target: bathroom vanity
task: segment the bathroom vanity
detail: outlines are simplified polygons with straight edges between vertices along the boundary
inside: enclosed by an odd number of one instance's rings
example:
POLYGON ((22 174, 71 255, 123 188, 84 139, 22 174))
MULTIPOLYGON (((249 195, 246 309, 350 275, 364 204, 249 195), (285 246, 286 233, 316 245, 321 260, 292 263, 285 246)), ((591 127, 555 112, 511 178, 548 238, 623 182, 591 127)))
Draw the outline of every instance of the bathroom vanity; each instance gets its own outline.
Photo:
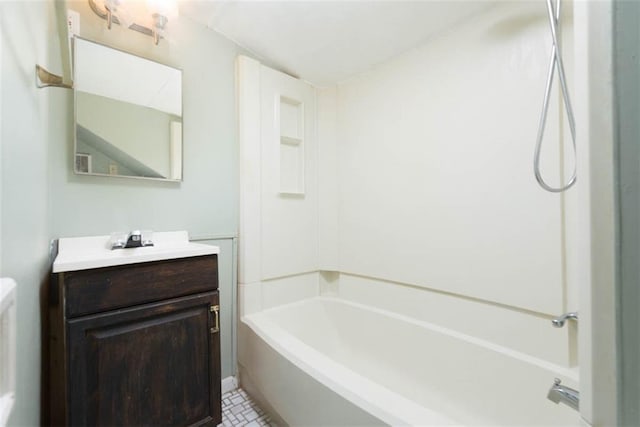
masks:
POLYGON ((103 238, 60 239, 60 251, 54 265, 49 298, 50 362, 50 416, 52 425, 218 425, 221 421, 221 388, 218 277, 217 247, 188 242, 184 232, 182 237, 164 244, 159 241, 154 247, 116 250, 106 249, 103 238), (81 247, 97 243, 100 250, 84 252, 81 247))

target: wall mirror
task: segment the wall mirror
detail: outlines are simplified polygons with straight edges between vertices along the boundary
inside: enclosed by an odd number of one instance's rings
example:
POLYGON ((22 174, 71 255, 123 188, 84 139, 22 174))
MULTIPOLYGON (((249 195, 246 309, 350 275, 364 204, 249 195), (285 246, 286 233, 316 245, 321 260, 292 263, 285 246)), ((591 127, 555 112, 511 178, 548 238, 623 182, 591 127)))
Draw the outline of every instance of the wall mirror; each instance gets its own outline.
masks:
POLYGON ((78 174, 130 177, 174 181, 182 181, 182 71, 174 68, 84 39, 74 38, 75 151, 74 171, 78 174))

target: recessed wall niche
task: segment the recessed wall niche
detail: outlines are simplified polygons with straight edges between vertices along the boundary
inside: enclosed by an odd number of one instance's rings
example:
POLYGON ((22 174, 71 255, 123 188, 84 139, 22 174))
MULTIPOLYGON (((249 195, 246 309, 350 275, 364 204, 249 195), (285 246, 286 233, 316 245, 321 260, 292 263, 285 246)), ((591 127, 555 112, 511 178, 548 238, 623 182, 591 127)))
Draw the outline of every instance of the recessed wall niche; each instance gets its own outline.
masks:
POLYGON ((280 117, 279 123, 280 129, 280 142, 279 146, 280 154, 280 194, 299 195, 304 195, 304 123, 303 119, 304 115, 304 104, 297 100, 281 96, 280 95, 278 108, 280 117))

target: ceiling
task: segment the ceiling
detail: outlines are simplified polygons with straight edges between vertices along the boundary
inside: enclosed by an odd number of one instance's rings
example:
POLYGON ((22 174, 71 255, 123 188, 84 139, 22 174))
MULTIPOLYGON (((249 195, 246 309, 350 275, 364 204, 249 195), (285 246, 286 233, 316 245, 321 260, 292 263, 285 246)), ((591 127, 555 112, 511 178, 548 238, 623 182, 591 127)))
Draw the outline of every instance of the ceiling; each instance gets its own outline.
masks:
POLYGON ((440 31, 493 5, 493 1, 463 0, 422 1, 334 1, 326 0, 304 1, 241 1, 183 0, 180 4, 180 14, 201 23, 231 39, 266 63, 319 86, 326 86, 340 82, 356 74, 363 72, 420 44, 440 31))

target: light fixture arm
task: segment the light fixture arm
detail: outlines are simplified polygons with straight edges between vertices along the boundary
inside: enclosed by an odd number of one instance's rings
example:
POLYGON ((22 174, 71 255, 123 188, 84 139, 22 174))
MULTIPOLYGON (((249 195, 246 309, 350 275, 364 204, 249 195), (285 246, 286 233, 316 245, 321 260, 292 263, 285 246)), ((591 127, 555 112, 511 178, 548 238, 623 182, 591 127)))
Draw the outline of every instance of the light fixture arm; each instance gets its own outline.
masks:
POLYGON ((111 9, 107 8, 106 7, 107 15, 107 19, 106 17, 107 23, 107 27, 110 31, 111 30, 114 17, 112 12, 111 9))
POLYGON ((168 19, 166 16, 156 13, 155 12, 152 16, 154 21, 154 27, 153 31, 154 43, 157 45, 161 36, 159 30, 164 30, 165 27, 168 21, 168 19))
MULTIPOLYGON (((107 7, 105 12, 99 8, 94 0, 88 0, 89 6, 94 13, 101 18, 106 20, 108 29, 111 29, 111 24, 114 23, 119 25, 123 25, 118 18, 112 14, 112 13, 107 7)), ((134 23, 128 27, 131 29, 154 38, 154 43, 157 45, 162 37, 157 30, 153 29, 134 23)), ((162 22, 162 26, 158 26, 159 29, 163 29, 167 22, 167 19, 164 15, 154 14, 154 22, 162 22), (163 20, 156 19, 156 15, 161 18, 163 18, 163 20)))

